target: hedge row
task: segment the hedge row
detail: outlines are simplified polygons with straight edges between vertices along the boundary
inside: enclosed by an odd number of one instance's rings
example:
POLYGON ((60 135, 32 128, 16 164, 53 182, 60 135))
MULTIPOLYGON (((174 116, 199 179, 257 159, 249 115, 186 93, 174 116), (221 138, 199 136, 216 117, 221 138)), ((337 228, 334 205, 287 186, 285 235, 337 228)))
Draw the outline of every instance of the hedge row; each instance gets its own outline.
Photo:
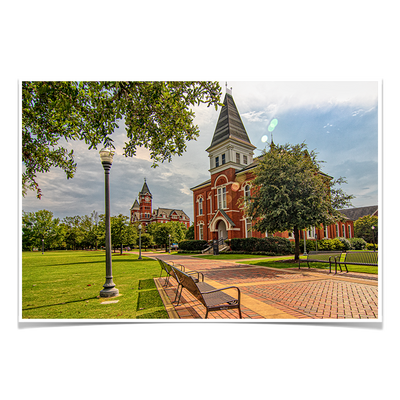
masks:
POLYGON ((180 250, 193 251, 200 251, 204 249, 207 243, 207 241, 203 240, 186 240, 179 242, 179 248, 180 250))
MULTIPOLYGON (((348 238, 350 239, 342 238, 336 238, 334 239, 328 239, 318 240, 317 243, 318 251, 332 251, 361 250, 370 249, 370 245, 366 243, 365 239, 359 238, 348 238)), ((316 250, 316 240, 306 240, 306 248, 307 252, 316 250)), ((300 252, 302 252, 304 248, 304 242, 302 239, 300 242, 300 252)), ((292 252, 294 253, 295 244, 292 241, 292 252)))
POLYGON ((268 237, 266 238, 242 238, 244 239, 236 238, 232 239, 228 242, 233 252, 239 251, 247 253, 262 252, 277 254, 291 254, 291 245, 289 240, 285 238, 275 237, 268 237))

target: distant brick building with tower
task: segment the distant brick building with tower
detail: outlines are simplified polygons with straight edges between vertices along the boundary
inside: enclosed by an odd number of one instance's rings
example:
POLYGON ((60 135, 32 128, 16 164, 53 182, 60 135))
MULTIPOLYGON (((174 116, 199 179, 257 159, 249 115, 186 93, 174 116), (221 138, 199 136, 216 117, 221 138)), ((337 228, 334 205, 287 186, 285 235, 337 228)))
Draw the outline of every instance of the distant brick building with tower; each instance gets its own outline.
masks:
POLYGON ((139 202, 136 198, 130 210, 130 223, 140 222, 142 225, 146 226, 151 223, 179 222, 183 224, 189 229, 190 223, 190 219, 184 211, 182 210, 166 208, 159 208, 155 210, 152 209, 152 201, 153 197, 145 180, 142 189, 138 194, 139 202))

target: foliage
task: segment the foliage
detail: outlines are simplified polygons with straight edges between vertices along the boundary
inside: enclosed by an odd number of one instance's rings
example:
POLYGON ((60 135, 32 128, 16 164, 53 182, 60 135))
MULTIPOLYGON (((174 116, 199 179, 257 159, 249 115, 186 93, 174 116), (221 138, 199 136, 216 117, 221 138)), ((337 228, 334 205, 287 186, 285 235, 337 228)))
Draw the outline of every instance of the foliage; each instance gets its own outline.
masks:
POLYGON ((155 243, 160 246, 164 246, 167 251, 168 244, 177 243, 181 241, 185 238, 187 229, 184 224, 176 221, 171 222, 163 223, 153 223, 147 226, 147 233, 151 234, 153 238, 155 243))
POLYGON ((126 245, 133 246, 136 242, 136 240, 138 235, 135 228, 130 224, 128 217, 121 214, 110 218, 111 226, 111 239, 113 247, 120 247, 120 251, 122 255, 122 249, 124 244, 126 245))
MULTIPOLYGON (((43 238, 45 250, 56 249, 69 249, 73 250, 84 249, 96 249, 105 244, 105 229, 104 214, 99 215, 96 211, 92 211, 91 215, 66 217, 61 221, 57 218, 53 218, 53 213, 46 210, 40 210, 36 212, 23 212, 22 221, 22 251, 31 251, 35 248, 41 249, 42 243, 41 239, 43 238)), ((117 247, 123 245, 134 246, 138 235, 136 226, 130 225, 128 217, 121 215, 110 217, 112 244, 117 247)))
POLYGON ((194 240, 195 238, 194 225, 192 224, 188 229, 186 233, 185 239, 186 238, 188 240, 194 240))
POLYGON ((346 195, 339 189, 333 189, 335 185, 344 183, 343 177, 335 180, 321 172, 320 164, 314 151, 308 151, 306 144, 302 143, 297 145, 272 145, 269 152, 264 152, 256 169, 250 201, 243 201, 246 213, 256 221, 254 228, 261 232, 294 231, 295 239, 295 259, 299 258, 300 244, 299 231, 312 226, 329 225, 342 217, 336 209, 350 204, 351 196, 346 195))
MULTIPOLYGON (((317 247, 318 251, 336 251, 357 250, 361 250, 365 249, 366 243, 363 239, 353 238, 340 238, 317 240, 317 247)), ((316 250, 316 240, 306 240, 306 250, 307 252, 316 250)), ((301 250, 303 253, 304 246, 301 240, 301 250)), ((292 253, 295 249, 294 244, 292 241, 292 253)))
MULTIPOLYGON (((141 247, 143 247, 146 249, 149 247, 153 246, 155 243, 153 236, 148 233, 142 233, 141 236, 140 241, 141 239, 141 247)), ((137 245, 139 245, 139 237, 138 235, 136 242, 137 245)))
POLYGON ((256 252, 262 252, 280 254, 290 254, 291 250, 291 245, 289 240, 285 238, 275 237, 268 237, 264 238, 235 238, 231 239, 230 244, 232 251, 238 251, 255 253, 256 252))
POLYGON ((179 242, 179 248, 180 250, 191 251, 202 251, 205 247, 207 245, 207 241, 205 240, 186 240, 179 242))
POLYGON ((378 245, 376 244, 371 243, 367 243, 366 248, 366 250, 373 251, 378 251, 378 245))
POLYGON ((47 210, 38 210, 40 211, 27 213, 23 211, 22 220, 22 250, 31 250, 35 247, 41 249, 43 244, 45 250, 55 248, 59 245, 62 240, 63 235, 63 231, 59 224, 59 218, 53 218, 53 213, 47 210))
POLYGON ((135 156, 137 147, 143 146, 149 149, 154 166, 161 162, 170 161, 173 155, 182 155, 186 148, 186 141, 196 139, 199 134, 199 128, 192 123, 195 115, 191 107, 202 103, 216 106, 220 105, 221 88, 217 82, 117 82, 79 81, 60 82, 22 81, 22 159, 24 167, 22 176, 23 194, 29 189, 36 190, 37 196, 41 198, 41 190, 36 180, 38 173, 48 172, 52 167, 62 168, 68 178, 72 178, 76 170, 73 151, 68 152, 62 145, 63 141, 80 140, 85 142, 89 149, 97 149, 98 145, 114 147, 112 134, 122 120, 125 124, 127 136, 123 154, 128 157, 135 156))
POLYGON ((378 242, 378 217, 376 216, 367 215, 360 218, 354 222, 354 231, 355 237, 362 238, 368 243, 372 243, 375 241, 376 245, 378 242), (375 228, 374 230, 372 229, 373 225, 375 228), (375 236, 374 234, 375 231, 375 236))

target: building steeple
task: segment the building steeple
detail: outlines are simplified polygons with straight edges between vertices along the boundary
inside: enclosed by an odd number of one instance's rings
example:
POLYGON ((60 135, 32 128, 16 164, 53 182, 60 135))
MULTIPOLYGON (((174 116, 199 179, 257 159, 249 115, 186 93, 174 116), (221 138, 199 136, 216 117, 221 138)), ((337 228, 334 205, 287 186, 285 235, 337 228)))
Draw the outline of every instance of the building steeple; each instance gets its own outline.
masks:
POLYGON ((139 195, 144 195, 146 194, 152 196, 150 191, 146 182, 146 178, 144 178, 144 183, 142 189, 139 193, 139 195))
POLYGON ((232 95, 232 91, 227 88, 223 104, 225 105, 221 109, 218 121, 216 126, 211 144, 207 151, 217 145, 228 139, 234 139, 251 145, 248 135, 241 119, 232 95))
POLYGON ((232 168, 236 170, 240 169, 252 163, 253 159, 253 152, 256 147, 251 143, 233 98, 231 89, 226 88, 226 93, 219 117, 214 133, 210 147, 205 150, 209 153, 210 161, 210 173, 220 172, 228 168, 232 168))

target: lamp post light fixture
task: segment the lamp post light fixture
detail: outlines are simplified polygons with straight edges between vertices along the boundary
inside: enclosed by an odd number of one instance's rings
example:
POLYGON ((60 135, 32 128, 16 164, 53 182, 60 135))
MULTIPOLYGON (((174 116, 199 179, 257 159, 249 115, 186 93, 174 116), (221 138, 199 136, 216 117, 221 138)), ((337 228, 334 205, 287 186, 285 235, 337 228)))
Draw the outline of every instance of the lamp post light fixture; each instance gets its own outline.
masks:
POLYGON ((111 148, 103 148, 100 152, 100 158, 104 169, 105 175, 105 236, 106 258, 106 281, 104 285, 103 284, 104 289, 100 291, 100 297, 113 297, 119 295, 119 290, 115 286, 112 275, 111 241, 110 213, 110 200, 109 177, 114 153, 111 148))
POLYGON ((138 227, 139 231, 139 255, 138 259, 141 260, 142 260, 141 251, 141 234, 142 226, 140 223, 138 227))

